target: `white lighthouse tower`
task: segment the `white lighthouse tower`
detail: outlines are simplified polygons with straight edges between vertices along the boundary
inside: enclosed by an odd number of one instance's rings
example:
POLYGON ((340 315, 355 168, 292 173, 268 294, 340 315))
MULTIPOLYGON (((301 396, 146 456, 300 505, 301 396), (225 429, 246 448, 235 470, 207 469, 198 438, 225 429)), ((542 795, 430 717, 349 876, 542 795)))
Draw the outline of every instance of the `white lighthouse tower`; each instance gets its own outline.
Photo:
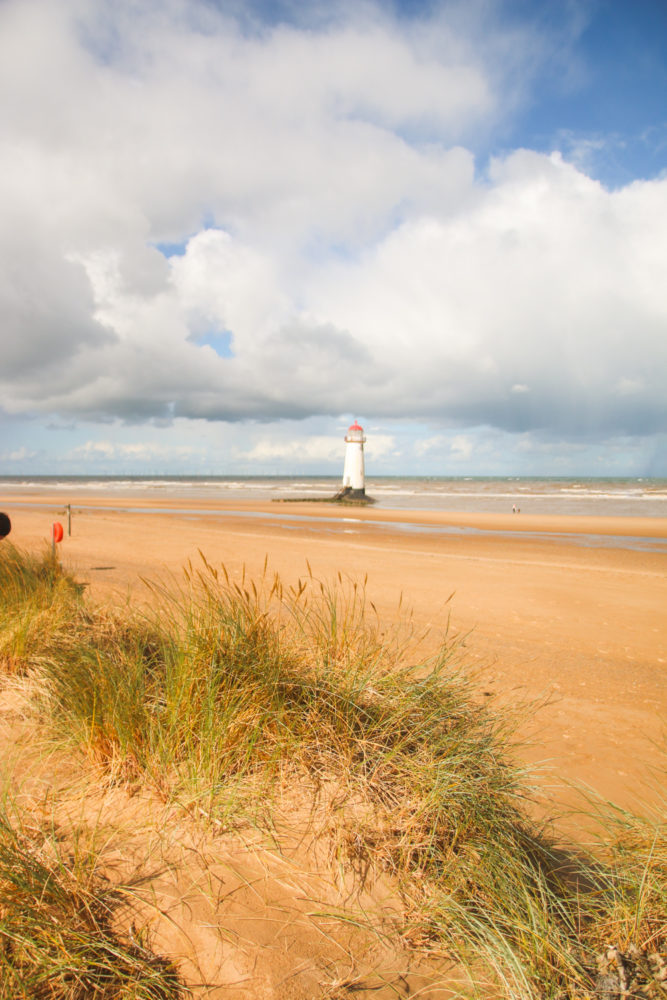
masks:
POLYGON ((342 488, 340 496, 345 499, 362 500, 366 499, 365 490, 364 445, 366 440, 363 429, 356 420, 348 429, 345 439, 346 446, 342 488))

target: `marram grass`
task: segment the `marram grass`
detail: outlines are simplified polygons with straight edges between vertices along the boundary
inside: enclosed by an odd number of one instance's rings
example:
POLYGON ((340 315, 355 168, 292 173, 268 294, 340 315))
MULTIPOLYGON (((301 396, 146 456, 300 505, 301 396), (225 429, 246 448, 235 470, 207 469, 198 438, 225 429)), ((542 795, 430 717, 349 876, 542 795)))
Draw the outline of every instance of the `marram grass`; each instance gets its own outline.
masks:
POLYGON ((73 625, 85 612, 78 596, 80 590, 72 579, 62 572, 58 564, 47 550, 42 556, 21 552, 4 540, 0 548, 0 670, 9 673, 22 673, 44 656, 59 653, 62 644, 68 635, 78 631, 78 627, 73 625))
MULTIPOLYGON (((13 598, 0 610, 6 668, 35 671, 54 729, 84 748, 114 777, 150 781, 163 795, 182 801, 206 801, 207 809, 228 822, 260 801, 267 811, 274 793, 296 781, 316 798, 334 786, 341 816, 339 855, 352 870, 388 873, 404 900, 406 941, 445 951, 468 963, 485 996, 581 998, 594 988, 599 950, 613 944, 649 955, 665 949, 665 873, 667 850, 664 815, 650 821, 628 816, 621 830, 617 822, 596 858, 552 844, 524 811, 525 779, 508 752, 509 719, 478 704, 456 663, 456 651, 446 642, 435 656, 415 662, 399 630, 384 631, 362 587, 343 580, 324 586, 309 576, 288 588, 276 577, 237 583, 203 561, 201 570, 189 568, 182 588, 154 586, 157 610, 150 618, 87 611, 75 587, 53 569, 31 568, 34 586, 22 583, 24 599, 13 598), (10 637, 21 619, 21 644, 10 637)), ((9 552, 2 579, 29 577, 14 549, 9 552)))
POLYGON ((0 1000, 175 1000, 185 995, 174 968, 165 960, 153 954, 135 930, 133 940, 124 940, 115 929, 114 916, 124 906, 130 886, 111 883, 98 869, 96 856, 67 850, 50 829, 25 829, 16 812, 5 804, 0 813, 0 1000))

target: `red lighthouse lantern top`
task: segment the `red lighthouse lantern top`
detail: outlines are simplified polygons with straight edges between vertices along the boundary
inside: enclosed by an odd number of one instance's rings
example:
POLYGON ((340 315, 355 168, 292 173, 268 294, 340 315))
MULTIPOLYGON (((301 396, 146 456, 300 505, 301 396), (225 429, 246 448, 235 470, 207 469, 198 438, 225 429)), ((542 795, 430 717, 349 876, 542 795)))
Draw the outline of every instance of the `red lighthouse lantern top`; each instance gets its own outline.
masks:
POLYGON ((345 439, 346 442, 351 443, 363 444, 365 440, 363 429, 356 419, 355 422, 348 429, 345 439))

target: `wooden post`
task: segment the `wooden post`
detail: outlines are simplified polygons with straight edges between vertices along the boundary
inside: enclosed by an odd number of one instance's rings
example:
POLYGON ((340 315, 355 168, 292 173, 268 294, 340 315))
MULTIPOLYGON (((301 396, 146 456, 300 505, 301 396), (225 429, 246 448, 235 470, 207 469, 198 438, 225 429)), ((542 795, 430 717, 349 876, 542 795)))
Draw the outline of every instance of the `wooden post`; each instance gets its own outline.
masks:
POLYGON ((71 536, 71 504, 67 504, 66 507, 67 515, 67 519, 68 537, 71 536))

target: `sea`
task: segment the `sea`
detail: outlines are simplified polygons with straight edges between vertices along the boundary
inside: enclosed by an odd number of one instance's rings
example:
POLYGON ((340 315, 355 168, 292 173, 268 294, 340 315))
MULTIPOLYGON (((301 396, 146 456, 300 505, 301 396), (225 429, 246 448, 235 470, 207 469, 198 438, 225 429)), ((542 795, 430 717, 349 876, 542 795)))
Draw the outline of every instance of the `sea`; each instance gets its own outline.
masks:
MULTIPOLYGON (((511 512, 515 509, 524 513, 567 515, 667 517, 667 479, 645 478, 488 477, 366 477, 366 492, 382 509, 460 512, 511 512)), ((238 502, 241 509, 247 501, 288 500, 327 500, 340 488, 340 477, 318 476, 285 477, 281 476, 51 476, 0 476, 0 500, 20 502, 22 495, 59 494, 64 502, 85 503, 85 497, 103 495, 120 500, 134 498, 238 502)))

